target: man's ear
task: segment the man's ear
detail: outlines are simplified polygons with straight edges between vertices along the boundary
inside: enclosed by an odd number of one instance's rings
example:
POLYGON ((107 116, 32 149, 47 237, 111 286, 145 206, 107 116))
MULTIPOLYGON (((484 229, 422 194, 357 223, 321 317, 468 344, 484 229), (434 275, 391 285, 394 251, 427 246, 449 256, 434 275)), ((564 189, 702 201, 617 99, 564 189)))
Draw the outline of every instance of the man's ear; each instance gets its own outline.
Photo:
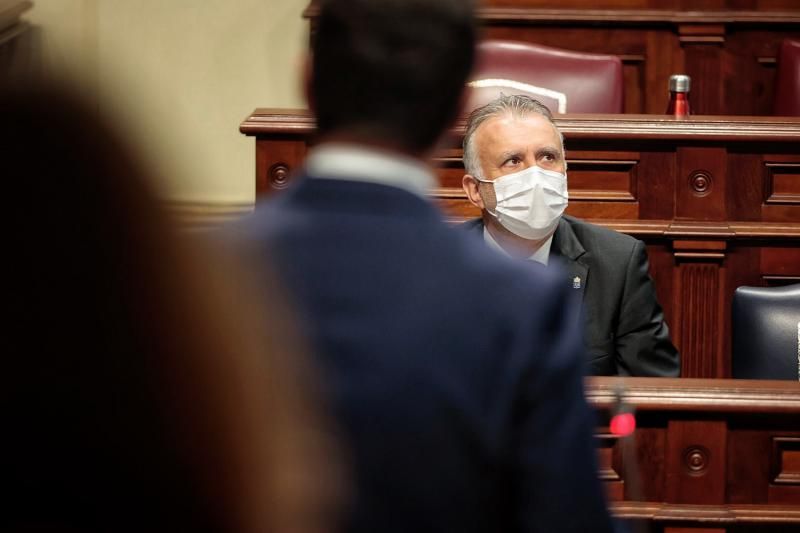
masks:
POLYGON ((462 187, 464 191, 471 203, 482 210, 486 208, 482 197, 478 189, 479 183, 472 174, 465 174, 462 179, 462 187))
POLYGON ((312 114, 316 114, 316 105, 313 88, 314 75, 313 72, 313 56, 310 51, 305 54, 303 62, 303 70, 302 75, 303 91, 308 107, 312 114))

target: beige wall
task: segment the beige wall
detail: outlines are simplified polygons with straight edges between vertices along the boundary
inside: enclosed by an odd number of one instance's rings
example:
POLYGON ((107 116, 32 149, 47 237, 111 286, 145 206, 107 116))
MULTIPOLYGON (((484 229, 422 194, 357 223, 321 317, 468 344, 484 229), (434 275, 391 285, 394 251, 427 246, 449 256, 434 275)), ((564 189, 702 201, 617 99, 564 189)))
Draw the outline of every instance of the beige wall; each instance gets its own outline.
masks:
POLYGON ((118 119, 155 168, 163 196, 176 202, 231 204, 252 203, 254 194, 254 141, 239 134, 238 125, 255 107, 304 107, 297 73, 307 39, 307 22, 301 16, 307 0, 34 0, 35 6, 23 17, 40 28, 42 57, 49 70, 66 71, 79 79, 89 92, 96 89, 109 110, 118 119))

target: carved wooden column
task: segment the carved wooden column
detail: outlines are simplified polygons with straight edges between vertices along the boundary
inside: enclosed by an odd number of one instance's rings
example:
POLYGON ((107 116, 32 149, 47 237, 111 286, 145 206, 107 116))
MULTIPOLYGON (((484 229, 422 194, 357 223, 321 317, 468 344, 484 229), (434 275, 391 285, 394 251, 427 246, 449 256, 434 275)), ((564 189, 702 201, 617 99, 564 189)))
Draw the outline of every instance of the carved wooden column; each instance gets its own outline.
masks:
POLYGON ((725 113, 725 94, 723 80, 723 58, 725 38, 725 26, 721 24, 680 24, 678 27, 679 41, 684 51, 684 61, 686 72, 692 79, 692 84, 689 98, 693 114, 714 115, 725 113))
POLYGON ((725 330, 724 296, 726 289, 724 271, 727 239, 734 236, 727 223, 727 152, 725 148, 684 146, 677 149, 677 164, 675 190, 675 220, 669 230, 676 236, 672 246, 675 265, 673 282, 675 287, 673 307, 676 313, 674 340, 681 353, 681 373, 683 377, 723 378, 727 372, 722 335, 725 330), (687 220, 687 225, 683 228, 681 220, 687 220))
POLYGON ((725 279, 723 267, 727 245, 724 240, 675 240, 673 244, 673 253, 676 263, 674 284, 676 301, 672 304, 676 314, 674 340, 681 354, 681 376, 697 378, 714 378, 723 377, 727 371, 724 354, 724 346, 720 338, 720 332, 724 331, 723 314, 725 287, 725 279))

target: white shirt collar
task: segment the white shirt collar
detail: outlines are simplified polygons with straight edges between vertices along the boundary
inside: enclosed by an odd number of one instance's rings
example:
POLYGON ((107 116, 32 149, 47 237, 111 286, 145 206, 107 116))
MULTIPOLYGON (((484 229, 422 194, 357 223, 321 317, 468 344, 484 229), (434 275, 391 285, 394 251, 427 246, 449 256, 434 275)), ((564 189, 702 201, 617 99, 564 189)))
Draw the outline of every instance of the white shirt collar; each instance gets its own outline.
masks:
MULTIPOLYGON (((528 259, 539 263, 545 266, 548 265, 550 250, 554 234, 551 234, 538 250, 535 251, 528 259)), ((484 226, 483 234, 484 240, 488 245, 490 247, 508 256, 511 256, 493 237, 486 226, 484 226)))
POLYGON ((305 169, 307 174, 316 178, 369 182, 397 187, 427 199, 431 190, 437 186, 437 181, 431 169, 420 161, 414 158, 355 144, 335 143, 324 143, 312 149, 305 162, 305 169))

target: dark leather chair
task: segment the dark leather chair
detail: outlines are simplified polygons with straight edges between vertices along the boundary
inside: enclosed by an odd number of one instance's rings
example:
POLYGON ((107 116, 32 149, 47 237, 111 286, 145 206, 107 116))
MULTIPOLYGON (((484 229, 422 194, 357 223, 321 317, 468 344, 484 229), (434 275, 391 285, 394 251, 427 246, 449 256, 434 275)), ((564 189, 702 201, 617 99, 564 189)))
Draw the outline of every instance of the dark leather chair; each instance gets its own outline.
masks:
POLYGON ((733 344, 732 349, 733 377, 748 379, 782 379, 798 381, 800 377, 800 283, 781 287, 738 287, 733 298, 732 313, 733 344))
POLYGON ((800 40, 785 39, 782 43, 779 52, 773 104, 773 114, 780 116, 800 116, 800 40))
POLYGON ((468 106, 470 110, 486 103, 500 94, 526 94, 534 97, 546 105, 555 113, 623 113, 623 77, 621 60, 618 56, 582 53, 523 42, 496 40, 484 40, 479 46, 475 73, 468 84, 471 88, 468 106))

